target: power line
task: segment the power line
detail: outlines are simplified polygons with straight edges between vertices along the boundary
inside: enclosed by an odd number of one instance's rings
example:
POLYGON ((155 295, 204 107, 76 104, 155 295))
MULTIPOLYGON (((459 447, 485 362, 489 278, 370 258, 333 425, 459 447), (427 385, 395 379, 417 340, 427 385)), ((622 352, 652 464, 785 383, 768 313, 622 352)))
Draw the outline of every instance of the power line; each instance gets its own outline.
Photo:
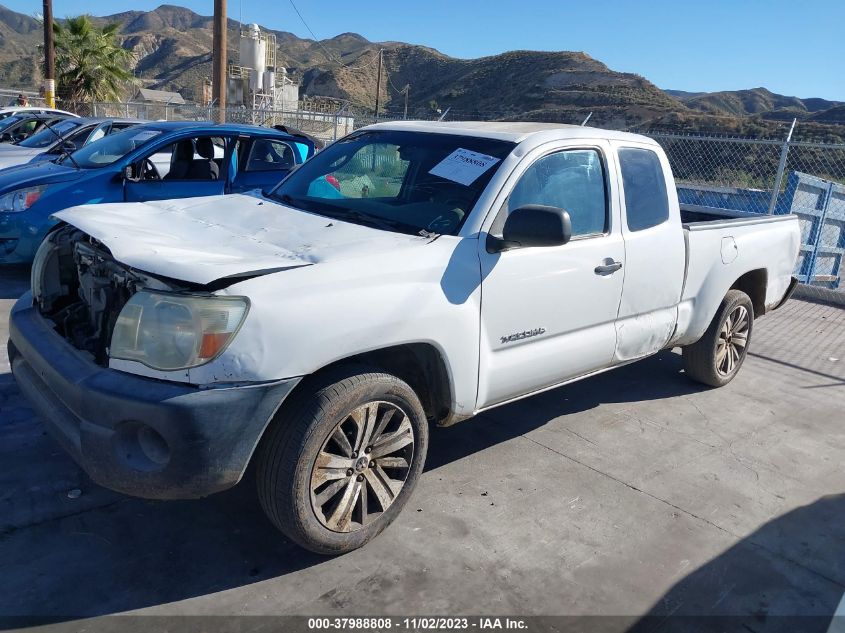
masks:
POLYGON ((346 69, 352 71, 365 69, 371 67, 375 60, 375 58, 366 64, 356 67, 346 65, 339 57, 335 57, 323 44, 308 24, 299 10, 293 0, 288 1, 307 30, 315 41, 325 53, 329 62, 333 62, 346 69))
POLYGON ((384 72, 387 78, 389 84, 393 89, 396 93, 401 94, 404 92, 405 88, 400 89, 395 86, 392 81, 386 65, 385 64, 384 71, 384 72))
MULTIPOLYGON (((294 0, 289 0, 291 5, 308 31, 312 36, 316 42, 322 46, 321 42, 314 32, 305 20, 301 13, 293 1, 294 0)), ((330 56, 330 54, 328 50, 324 48, 325 52, 330 56)))

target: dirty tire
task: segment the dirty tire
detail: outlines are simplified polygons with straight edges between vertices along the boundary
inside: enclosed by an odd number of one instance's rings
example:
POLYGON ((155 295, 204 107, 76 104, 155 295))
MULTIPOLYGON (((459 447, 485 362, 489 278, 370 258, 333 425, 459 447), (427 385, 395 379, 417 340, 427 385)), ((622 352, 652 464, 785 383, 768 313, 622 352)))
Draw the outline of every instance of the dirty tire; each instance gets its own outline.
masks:
MULTIPOLYGON (((260 503, 273 524, 288 537, 302 547, 320 554, 337 555, 357 549, 376 536, 394 520, 408 500, 423 469, 428 440, 428 423, 419 398, 407 383, 394 376, 370 367, 350 366, 329 372, 302 385, 276 416, 262 441, 257 454, 256 481, 260 503), (384 478, 385 472, 377 463, 370 473, 356 471, 351 478, 365 488, 363 506, 356 504, 356 516, 365 518, 359 523, 349 520, 340 527, 337 521, 330 530, 326 516, 332 512, 319 512, 313 484, 326 450, 338 451, 335 444, 329 444, 339 428, 355 429, 362 410, 367 421, 373 404, 378 403, 375 410, 396 409, 391 416, 391 425, 401 424, 404 433, 413 434, 412 453, 406 452, 408 466, 400 468, 405 481, 395 493, 390 486, 370 487, 367 476, 384 478), (384 510, 382 499, 387 491, 395 494, 384 510), (381 511, 366 515, 366 504, 381 511)), ((341 487, 337 508, 341 506, 346 489, 341 487)), ((350 442, 353 446, 356 440, 354 430, 350 442)), ((338 481, 349 479, 334 475, 338 481)), ((384 468, 393 475, 398 471, 384 468)), ((356 485, 351 481, 350 491, 356 485)))
POLYGON ((716 387, 724 386, 734 378, 744 362, 751 339, 754 316, 754 310, 752 302, 748 295, 739 290, 730 290, 723 300, 705 334, 696 342, 682 349, 683 363, 686 374, 695 381, 716 387), (744 315, 747 321, 747 327, 744 331, 744 345, 740 346, 742 332, 734 329, 732 336, 727 337, 728 342, 733 341, 724 352, 730 355, 732 347, 737 350, 736 359, 732 355, 730 364, 721 353, 726 344, 726 332, 731 326, 727 322, 730 317, 735 328, 737 324, 737 318, 744 315))

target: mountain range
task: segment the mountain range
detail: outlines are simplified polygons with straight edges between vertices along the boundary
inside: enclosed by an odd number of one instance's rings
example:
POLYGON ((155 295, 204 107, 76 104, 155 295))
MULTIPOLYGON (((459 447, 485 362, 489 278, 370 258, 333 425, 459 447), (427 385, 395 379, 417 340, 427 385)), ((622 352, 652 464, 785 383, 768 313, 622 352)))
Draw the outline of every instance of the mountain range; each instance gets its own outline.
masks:
MULTIPOLYGON (((845 103, 815 98, 802 99, 776 94, 764 88, 706 93, 663 90, 640 75, 617 72, 583 52, 512 51, 478 59, 456 59, 429 47, 398 42, 372 42, 355 33, 345 33, 319 42, 264 28, 277 36, 278 62, 301 84, 301 95, 328 97, 349 101, 354 109, 371 111, 375 100, 378 51, 384 51, 380 101, 388 114, 401 114, 405 105, 403 90, 407 84, 409 116, 431 116, 434 110, 450 108, 450 118, 515 118, 579 123, 592 111, 591 124, 634 130, 701 131, 750 136, 781 135, 785 122, 798 117, 804 135, 838 141, 845 135, 845 103)), ((119 23, 123 46, 135 53, 135 75, 144 86, 181 92, 187 99, 199 99, 202 82, 211 75, 212 18, 179 6, 163 5, 152 11, 131 11, 93 18, 99 23, 119 23)), ((39 83, 39 50, 42 26, 38 20, 0 5, 0 85, 21 88, 39 83)), ((237 61, 238 22, 229 20, 230 59, 237 61)))

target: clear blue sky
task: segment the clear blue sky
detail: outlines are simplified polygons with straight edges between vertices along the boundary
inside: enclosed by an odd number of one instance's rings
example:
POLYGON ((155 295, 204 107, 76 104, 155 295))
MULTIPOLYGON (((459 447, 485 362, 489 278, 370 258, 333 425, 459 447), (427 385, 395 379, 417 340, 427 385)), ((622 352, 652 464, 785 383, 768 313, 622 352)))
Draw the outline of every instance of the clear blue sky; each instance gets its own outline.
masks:
MULTIPOLYGON (((697 91, 730 90, 763 86, 775 92, 797 96, 845 100, 845 0, 487 0, 361 0, 294 0, 312 30, 322 39, 352 30, 374 41, 395 40, 427 45, 453 56, 467 58, 493 54, 512 49, 584 51, 615 70, 639 73, 663 88, 697 91)), ((229 17, 237 19, 242 8, 244 21, 292 32, 302 37, 311 37, 287 0, 228 0, 229 17)), ((153 9, 163 2, 151 0, 54 0, 54 12, 58 17, 87 12, 99 15, 133 9, 153 9)), ((0 0, 11 9, 33 15, 42 9, 40 0, 0 0)), ((213 14, 213 0, 169 0, 205 15, 213 14)))

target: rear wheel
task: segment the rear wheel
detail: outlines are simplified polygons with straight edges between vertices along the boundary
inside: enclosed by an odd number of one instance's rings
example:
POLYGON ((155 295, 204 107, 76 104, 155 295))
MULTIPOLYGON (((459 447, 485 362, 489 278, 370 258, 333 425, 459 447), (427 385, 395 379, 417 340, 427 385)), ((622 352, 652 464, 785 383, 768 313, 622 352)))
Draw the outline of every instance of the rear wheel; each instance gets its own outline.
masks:
POLYGON ((729 290, 708 329, 699 341, 682 349, 685 372, 691 379, 715 387, 724 386, 735 377, 746 357, 752 331, 754 316, 754 309, 750 298, 744 292, 737 290, 729 290))
POLYGON ((350 368, 328 375, 300 394, 276 419, 258 454, 257 480, 261 504, 271 521, 286 535, 305 548, 322 554, 339 554, 358 548, 377 535, 394 520, 405 504, 421 473, 427 449, 428 432, 427 421, 419 399, 406 383, 394 376, 376 371, 350 368))

